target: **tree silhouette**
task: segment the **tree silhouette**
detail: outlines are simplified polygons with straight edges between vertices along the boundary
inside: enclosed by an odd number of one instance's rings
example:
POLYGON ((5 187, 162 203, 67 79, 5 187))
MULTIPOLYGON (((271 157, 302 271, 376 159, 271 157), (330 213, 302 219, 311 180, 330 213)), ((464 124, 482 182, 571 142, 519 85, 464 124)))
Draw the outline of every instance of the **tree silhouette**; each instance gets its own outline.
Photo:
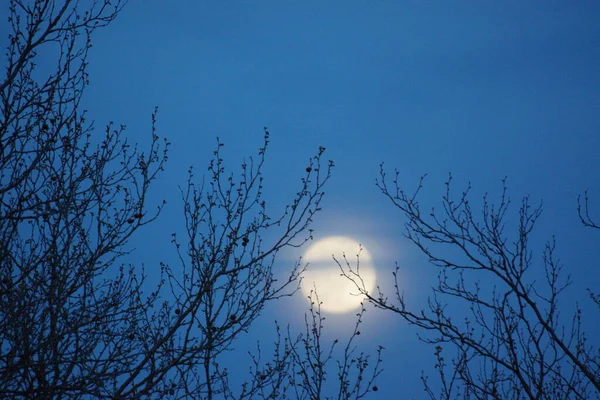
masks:
MULTIPOLYGON (((554 239, 547 243, 541 251, 541 263, 535 257, 531 241, 533 229, 542 211, 541 206, 533 206, 528 196, 521 200, 516 224, 511 229, 510 204, 505 181, 499 202, 495 205, 485 195, 481 207, 473 205, 469 186, 457 196, 452 191, 452 176, 447 180, 441 210, 424 210, 417 199, 424 178, 413 193, 407 193, 400 185, 397 172, 390 183, 382 164, 377 185, 382 192, 405 217, 406 236, 441 271, 425 310, 415 310, 407 304, 398 282, 398 266, 394 272, 395 284, 394 299, 389 299, 380 288, 370 293, 366 291, 357 266, 345 260, 339 260, 338 264, 344 273, 376 307, 392 312, 410 324, 421 329, 420 339, 434 345, 435 367, 440 379, 439 390, 433 388, 425 373, 421 376, 430 399, 587 399, 600 397, 600 354, 582 328, 582 311, 578 308, 567 324, 561 314, 561 294, 571 282, 556 257, 554 239), (444 355, 449 351, 454 353, 449 361, 444 355)), ((579 214, 584 224, 593 228, 599 228, 590 218, 587 195, 579 205, 579 214)), ((593 301, 598 302, 598 296, 590 292, 593 301)))
MULTIPOLYGON (((273 213, 264 202, 262 171, 269 142, 267 129, 258 155, 244 162, 237 177, 225 170, 219 141, 205 183, 198 184, 191 168, 183 196, 186 238, 172 238, 179 265, 160 264, 160 282, 150 289, 143 268, 122 263, 133 233, 156 220, 165 203, 152 205, 148 198, 149 189, 165 165, 169 143, 156 134, 156 109, 150 124, 150 146, 144 151, 126 141, 124 126, 109 124, 103 132, 96 131, 79 104, 88 82, 87 65, 92 33, 114 21, 124 4, 120 1, 99 0, 87 2, 42 0, 29 2, 9 1, 10 34, 8 38, 6 74, 0 92, 0 398, 279 398, 293 394, 299 398, 324 397, 325 374, 307 375, 312 365, 322 371, 331 359, 319 351, 302 352, 323 347, 319 304, 310 308, 306 334, 278 336, 272 356, 263 361, 260 350, 249 361, 250 376, 237 387, 220 363, 222 353, 233 348, 236 339, 247 331, 269 301, 295 293, 303 267, 299 261, 280 282, 272 271, 278 253, 286 247, 300 246, 312 237, 311 222, 320 205, 333 163, 322 161, 324 147, 311 157, 294 199, 280 213, 273 213), (55 55, 55 65, 39 65, 38 54, 55 55)), ((380 357, 371 368, 366 355, 356 353, 351 334, 336 377, 341 383, 336 398, 363 398, 380 369, 380 357)))

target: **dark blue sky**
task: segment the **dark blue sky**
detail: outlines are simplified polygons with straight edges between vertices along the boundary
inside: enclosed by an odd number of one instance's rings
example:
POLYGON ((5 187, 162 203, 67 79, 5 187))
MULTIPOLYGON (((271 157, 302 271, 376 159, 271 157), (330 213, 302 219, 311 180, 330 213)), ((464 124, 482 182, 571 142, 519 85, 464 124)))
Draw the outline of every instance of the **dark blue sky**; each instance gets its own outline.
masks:
MULTIPOLYGON (((422 174, 429 174, 421 203, 427 206, 439 205, 446 176, 451 171, 460 190, 470 180, 474 196, 499 193, 502 178, 507 175, 514 215, 521 196, 530 194, 535 203, 543 199, 545 212, 534 235, 537 244, 556 236, 559 256, 575 282, 563 301, 567 315, 578 301, 588 311, 590 336, 599 336, 600 328, 582 288, 600 286, 598 233, 585 230, 576 217, 576 196, 587 189, 600 212, 600 23, 600 3, 560 1, 444 2, 390 1, 186 1, 170 2, 153 0, 130 3, 116 22, 96 35, 90 61, 91 84, 86 96, 86 106, 99 127, 109 120, 126 124, 133 141, 148 141, 151 110, 158 105, 158 132, 173 143, 168 167, 155 188, 157 198, 168 198, 168 208, 154 227, 138 235, 136 259, 149 267, 161 260, 176 262, 168 235, 183 228, 178 185, 184 185, 189 164, 204 171, 218 135, 225 144, 225 154, 232 167, 260 146, 263 126, 268 126, 273 137, 266 170, 266 190, 269 201, 281 207, 291 199, 310 156, 322 145, 336 166, 321 216, 315 223, 317 237, 345 234, 369 246, 380 278, 388 280, 395 261, 401 265, 406 293, 417 304, 422 304, 437 272, 402 235, 404 221, 373 185, 381 162, 400 170, 403 184, 413 188, 422 174)), ((379 381, 381 398, 396 396, 422 398, 420 369, 433 370, 432 350, 418 343, 413 330, 391 315, 369 312, 365 321, 365 351, 383 343, 386 370, 379 381)), ((268 309, 256 331, 241 347, 270 329, 274 318, 297 324, 306 304, 298 297, 268 309)), ((342 316, 328 318, 331 331, 341 334, 349 322, 342 316)), ((282 270, 293 264, 294 253, 281 258, 282 270)))

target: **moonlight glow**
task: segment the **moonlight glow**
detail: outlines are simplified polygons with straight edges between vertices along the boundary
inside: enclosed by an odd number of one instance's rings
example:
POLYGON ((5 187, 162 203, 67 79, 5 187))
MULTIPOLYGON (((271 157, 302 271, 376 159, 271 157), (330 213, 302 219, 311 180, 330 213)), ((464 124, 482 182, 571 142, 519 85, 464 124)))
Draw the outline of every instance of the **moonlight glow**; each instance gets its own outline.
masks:
POLYGON ((358 295, 358 291, 354 283, 342 276, 339 267, 333 259, 333 255, 343 265, 345 265, 344 255, 352 268, 356 270, 357 262, 357 256, 360 252, 360 274, 364 281, 366 290, 371 291, 375 288, 375 273, 372 263, 372 258, 368 250, 363 245, 361 250, 361 245, 356 241, 346 237, 338 236, 332 236, 318 241, 308 248, 302 259, 309 264, 303 276, 302 291, 305 296, 309 296, 316 286, 320 303, 322 301, 321 310, 332 313, 344 313, 358 308, 364 297, 358 295))

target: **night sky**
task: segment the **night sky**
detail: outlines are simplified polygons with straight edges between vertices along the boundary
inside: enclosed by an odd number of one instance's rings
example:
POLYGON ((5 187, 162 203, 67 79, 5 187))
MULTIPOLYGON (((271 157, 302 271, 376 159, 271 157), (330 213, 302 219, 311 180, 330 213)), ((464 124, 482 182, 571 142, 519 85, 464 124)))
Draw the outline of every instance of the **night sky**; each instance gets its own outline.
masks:
MULTIPOLYGON (((157 222, 139 233, 131 244, 136 250, 129 261, 144 264, 151 275, 160 260, 176 265, 176 254, 169 242, 171 233, 184 231, 179 186, 184 186, 190 164, 204 172, 218 138, 224 143, 223 154, 233 169, 260 148, 264 125, 272 134, 265 172, 267 201, 280 209, 292 199, 310 157, 322 146, 336 165, 320 215, 314 225, 316 239, 334 235, 348 236, 369 248, 380 285, 388 287, 395 261, 401 268, 401 284, 411 306, 422 307, 438 272, 404 236, 403 218, 374 186, 382 161, 390 174, 397 167, 404 187, 414 189, 421 175, 428 174, 420 201, 424 207, 439 207, 448 173, 452 172, 458 193, 471 181, 474 203, 486 192, 495 200, 506 176, 512 203, 508 222, 515 222, 521 197, 528 194, 536 204, 543 200, 544 213, 533 235, 534 259, 540 261, 543 243, 555 236, 558 255, 574 282, 563 298, 563 315, 567 320, 577 303, 583 308, 590 339, 600 336, 600 320, 584 289, 600 287, 598 233, 584 228, 576 217, 577 196, 587 190, 600 220, 600 23, 600 2, 542 1, 419 2, 415 1, 131 1, 113 24, 97 32, 90 58, 91 83, 84 104, 99 129, 110 120, 125 124, 131 141, 149 143, 151 111, 158 105, 158 133, 173 143, 167 168, 154 187, 152 201, 168 200, 166 209, 157 222)), ((433 349, 417 341, 417 331, 393 315, 368 308, 360 341, 363 351, 373 352, 378 344, 385 346, 383 373, 378 380, 379 398, 422 398, 421 369, 433 377, 433 349)), ((269 342, 274 320, 300 329, 308 303, 300 295, 268 306, 249 334, 239 340, 239 349, 227 356, 242 361, 258 337, 269 342)), ((347 337, 354 313, 327 316, 328 339, 347 337)), ((276 267, 289 270, 302 251, 283 252, 276 267)), ((247 372, 243 362, 231 367, 237 373, 247 372)))

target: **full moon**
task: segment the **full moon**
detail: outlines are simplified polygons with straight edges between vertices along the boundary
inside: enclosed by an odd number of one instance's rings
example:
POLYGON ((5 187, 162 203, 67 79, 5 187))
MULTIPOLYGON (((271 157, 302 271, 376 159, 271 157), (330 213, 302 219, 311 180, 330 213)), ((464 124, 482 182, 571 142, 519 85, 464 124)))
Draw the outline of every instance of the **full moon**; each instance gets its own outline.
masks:
POLYGON ((376 276, 372 261, 372 257, 367 249, 356 241, 347 237, 339 236, 331 236, 318 241, 309 247, 303 257, 308 264, 307 270, 303 273, 302 291, 306 298, 316 288, 322 311, 333 313, 344 313, 359 308, 364 296, 360 295, 356 285, 341 274, 341 270, 334 260, 333 256, 345 267, 347 261, 355 272, 359 260, 360 275, 364 282, 365 289, 370 292, 375 288, 375 280, 376 276), (360 257, 356 258, 360 251, 360 257))

